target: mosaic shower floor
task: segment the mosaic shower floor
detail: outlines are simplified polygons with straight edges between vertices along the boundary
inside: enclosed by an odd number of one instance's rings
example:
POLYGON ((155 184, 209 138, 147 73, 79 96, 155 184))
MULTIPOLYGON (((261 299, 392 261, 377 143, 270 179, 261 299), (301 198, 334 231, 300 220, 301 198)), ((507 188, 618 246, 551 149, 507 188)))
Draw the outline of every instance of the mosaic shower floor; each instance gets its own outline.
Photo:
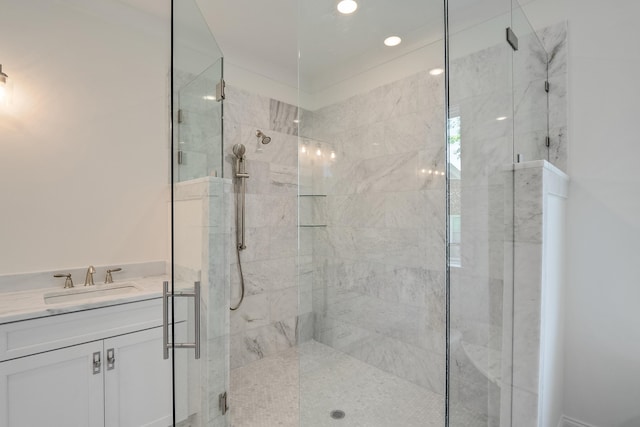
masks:
POLYGON ((444 405, 442 396, 369 365, 317 342, 311 341, 273 357, 269 357, 232 371, 230 393, 231 423, 232 427, 319 427, 324 426, 343 427, 442 427, 444 423, 444 405), (342 410, 347 415, 342 419, 331 419, 332 410, 342 410))

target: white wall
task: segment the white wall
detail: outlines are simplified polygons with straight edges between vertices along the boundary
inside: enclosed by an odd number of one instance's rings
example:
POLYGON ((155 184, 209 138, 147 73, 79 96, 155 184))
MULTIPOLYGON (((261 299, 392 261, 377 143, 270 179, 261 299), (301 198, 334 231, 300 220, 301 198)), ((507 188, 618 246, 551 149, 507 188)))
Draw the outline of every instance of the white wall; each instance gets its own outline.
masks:
POLYGON ((569 38, 569 121, 568 172, 572 180, 569 203, 567 315, 566 348, 565 413, 573 418, 602 427, 630 427, 640 425, 640 176, 638 165, 640 157, 640 137, 637 129, 640 93, 640 48, 640 27, 637 20, 640 15, 640 3, 635 0, 568 0, 569 38))
POLYGON ((569 23, 569 122, 568 173, 572 180, 568 208, 568 274, 566 315, 565 415, 597 427, 638 427, 640 423, 640 177, 638 165, 640 154, 640 140, 637 129, 640 93, 640 48, 640 28, 637 19, 640 14, 640 4, 635 0, 566 0, 562 2, 539 0, 528 11, 537 28, 550 16, 564 12, 569 23))
POLYGON ((167 208, 169 174, 168 102, 169 40, 168 23, 154 22, 118 2, 99 0, 88 2, 29 0, 17 2, 3 2, 0 18, 1 62, 13 85, 13 103, 0 114, 0 274, 63 269, 76 266, 105 265, 166 259, 168 243, 167 208))

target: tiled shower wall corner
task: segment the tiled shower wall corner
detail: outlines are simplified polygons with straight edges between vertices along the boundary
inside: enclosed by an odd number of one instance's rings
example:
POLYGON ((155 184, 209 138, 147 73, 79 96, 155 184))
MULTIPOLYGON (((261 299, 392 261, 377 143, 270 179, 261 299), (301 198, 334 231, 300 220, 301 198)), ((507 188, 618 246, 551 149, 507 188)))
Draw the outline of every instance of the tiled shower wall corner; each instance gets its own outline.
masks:
POLYGON ((567 103, 568 81, 567 67, 568 49, 568 32, 567 21, 547 27, 538 32, 549 58, 548 78, 550 83, 549 100, 549 123, 550 143, 549 162, 563 171, 567 173, 567 103))
MULTIPOLYGON (((233 177, 232 145, 242 142, 247 148, 247 250, 241 253, 247 289, 244 305, 231 316, 231 365, 235 368, 280 351, 310 337, 379 368, 443 394, 444 387, 445 182, 443 79, 423 72, 312 112, 302 111, 298 146, 295 107, 228 86, 224 122, 224 177, 233 177), (259 128, 273 138, 270 144, 260 146, 254 132, 259 128), (297 207, 300 211, 300 245, 298 249, 297 207), (298 178, 302 197, 298 198, 298 178)), ((491 69, 505 50, 491 48, 451 62, 452 79, 468 85, 453 87, 452 99, 459 100, 463 146, 463 172, 459 208, 463 217, 462 268, 453 270, 451 279, 461 285, 451 296, 462 309, 453 314, 452 349, 460 383, 452 384, 454 396, 485 417, 499 413, 499 376, 502 345, 502 323, 505 235, 507 195, 502 168, 512 161, 511 139, 514 123, 509 119, 502 130, 483 126, 486 113, 495 119, 487 105, 512 104, 508 87, 503 94, 492 92, 479 75, 465 75, 465 70, 491 69)), ((562 168, 566 161, 565 136, 566 50, 566 27, 563 23, 540 32, 550 57, 551 162, 562 168)), ((232 300, 237 302, 239 285, 236 263, 232 264, 232 300)), ((493 71, 492 79, 512 80, 493 71)))
POLYGON ((301 181, 305 193, 313 194, 310 223, 316 226, 301 230, 301 239, 311 239, 313 254, 313 311, 315 318, 314 339, 376 367, 442 394, 444 390, 445 360, 445 213, 444 76, 432 76, 426 71, 303 115, 300 131, 303 137, 300 157, 301 181))
MULTIPOLYGON (((231 150, 234 144, 246 145, 246 166, 249 177, 246 182, 246 249, 240 252, 245 281, 245 299, 239 309, 231 313, 231 368, 236 368, 287 349, 299 342, 310 338, 312 333, 310 293, 300 293, 298 285, 298 242, 297 219, 298 163, 296 107, 228 85, 224 107, 224 177, 232 179, 235 160, 231 150), (256 130, 261 130, 273 139, 266 145, 260 144, 256 135, 256 130)), ((240 297, 240 284, 235 251, 235 226, 232 215, 231 276, 231 300, 234 305, 240 297)))

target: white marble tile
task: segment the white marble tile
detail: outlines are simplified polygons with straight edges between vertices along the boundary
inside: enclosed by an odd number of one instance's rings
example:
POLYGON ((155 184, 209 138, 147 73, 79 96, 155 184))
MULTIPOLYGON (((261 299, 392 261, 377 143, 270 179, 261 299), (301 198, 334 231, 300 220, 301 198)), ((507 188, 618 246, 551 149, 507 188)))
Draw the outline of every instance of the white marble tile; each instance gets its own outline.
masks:
POLYGON ((515 235, 514 237, 516 242, 541 242, 542 238, 542 174, 542 170, 538 168, 517 169, 514 175, 514 190, 515 196, 514 205, 515 235))
POLYGON ((272 99, 270 101, 270 125, 269 129, 282 133, 293 135, 298 135, 298 124, 293 121, 298 119, 298 109, 296 106, 272 99))
POLYGON ((269 170, 269 178, 267 182, 270 183, 269 189, 271 193, 285 193, 296 194, 298 189, 298 167, 294 166, 271 163, 269 170))
POLYGON ((269 235, 269 246, 265 250, 269 257, 273 259, 277 258, 294 257, 297 255, 303 255, 298 253, 298 231, 297 227, 291 226, 287 226, 283 227, 268 227, 269 235))
POLYGON ((377 123, 390 118, 399 116, 417 111, 418 101, 418 76, 414 75, 384 86, 379 87, 364 94, 357 95, 348 101, 347 112, 347 117, 350 123, 356 126, 363 126, 377 123))
MULTIPOLYGON (((268 294, 264 293, 258 294, 246 295, 242 303, 238 309, 231 312, 230 317, 232 334, 238 333, 247 330, 262 327, 271 323, 269 313, 268 294)), ((239 297, 235 291, 232 295, 232 302, 236 304, 239 297)))
MULTIPOLYGON (((245 163, 246 170, 249 176, 245 181, 246 189, 246 193, 255 194, 267 194, 271 192, 270 183, 270 164, 267 162, 254 159, 250 159, 247 157, 244 163, 245 163)), ((234 183, 237 185, 238 181, 234 179, 234 183)), ((239 188, 234 191, 238 192, 239 188)))
POLYGON ((347 196, 330 196, 326 198, 326 214, 327 224, 331 226, 346 227, 377 227, 384 226, 385 222, 385 214, 386 210, 385 205, 387 197, 391 194, 355 194, 347 196))
POLYGON ((438 107, 442 110, 442 114, 444 115, 444 99, 445 95, 444 86, 445 75, 433 76, 428 72, 424 71, 418 74, 418 111, 426 111, 426 110, 438 107))
POLYGON ((567 169, 567 140, 568 138, 566 126, 561 128, 555 128, 550 130, 550 139, 551 137, 550 146, 549 161, 561 170, 566 171, 567 169))
POLYGON ((297 317, 281 320, 261 327, 244 331, 231 335, 231 368, 233 369, 288 349, 296 344, 297 322, 297 317))
MULTIPOLYGON (((240 254, 242 262, 247 262, 261 260, 265 260, 271 257, 270 237, 271 229, 268 227, 247 227, 245 230, 245 241, 246 249, 241 251, 240 254)), ((230 262, 234 264, 236 263, 235 245, 236 245, 236 230, 235 225, 231 231, 232 240, 230 262)))
POLYGON ((224 110, 225 123, 231 121, 264 129, 269 129, 270 121, 270 99, 249 92, 232 85, 226 85, 226 94, 224 110))
POLYGON ((538 398, 537 393, 532 393, 521 389, 517 387, 512 387, 512 424, 521 427, 534 427, 538 426, 538 398))
POLYGON ((297 225, 297 197, 293 194, 246 194, 246 225, 249 227, 274 227, 293 226, 297 225))
POLYGON ((414 190, 418 188, 417 163, 417 156, 413 153, 406 153, 396 154, 365 160, 358 166, 361 173, 358 177, 357 192, 381 192, 404 191, 414 190))
POLYGON ((299 311, 298 309, 299 293, 298 286, 270 292, 268 296, 269 314, 272 323, 280 320, 294 317, 298 315, 299 311))
POLYGON ((509 92, 512 82, 511 74, 512 66, 512 49, 506 44, 502 45, 491 47, 463 57, 457 58, 450 62, 450 101, 455 106, 465 99, 473 97, 489 95, 496 92, 509 92))
MULTIPOLYGON (((548 98, 545 89, 546 76, 539 79, 518 82, 513 89, 513 105, 515 121, 514 124, 514 130, 516 134, 522 134, 535 131, 546 131, 547 127, 548 113, 548 98)), ((521 145, 523 144, 516 139, 516 145, 521 145)))
POLYGON ((539 32, 540 37, 545 48, 549 56, 549 75, 552 76, 566 74, 567 70, 567 50, 568 46, 567 39, 567 23, 566 21, 541 29, 539 32))
POLYGON ((337 150, 336 156, 340 159, 351 161, 377 157, 385 154, 387 148, 385 142, 385 128, 386 122, 378 122, 370 125, 351 128, 347 129, 343 132, 336 134, 334 139, 337 150))
MULTIPOLYGON (((514 81, 516 85, 520 82, 545 79, 547 75, 547 66, 548 56, 546 51, 536 33, 528 32, 520 37, 518 50, 513 53, 513 67, 514 81)), ((524 31, 530 31, 530 28, 520 28, 524 31)), ((518 32, 519 28, 514 30, 518 32)))
POLYGON ((549 101, 549 128, 567 127, 567 76, 565 74, 558 76, 551 76, 549 80, 550 84, 549 101))
POLYGON ((515 283, 513 293, 514 314, 513 323, 513 384, 525 390, 537 393, 538 387, 540 343, 541 310, 542 252, 542 243, 524 243, 516 242, 514 246, 514 265, 515 283))
MULTIPOLYGON (((297 282, 297 266, 296 257, 284 257, 259 261, 244 262, 242 265, 245 280, 246 292, 248 295, 252 295, 268 291, 283 289, 294 286, 297 282)), ((233 287, 237 287, 238 279, 234 275, 235 265, 232 265, 232 279, 233 287)))

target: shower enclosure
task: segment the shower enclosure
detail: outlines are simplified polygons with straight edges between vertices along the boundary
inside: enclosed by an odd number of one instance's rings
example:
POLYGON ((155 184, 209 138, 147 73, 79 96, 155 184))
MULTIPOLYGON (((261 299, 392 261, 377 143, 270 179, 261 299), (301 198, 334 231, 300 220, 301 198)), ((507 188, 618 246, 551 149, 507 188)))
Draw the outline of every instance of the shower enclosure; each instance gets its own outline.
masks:
POLYGON ((530 411, 537 411, 537 386, 517 368, 532 334, 517 309, 519 246, 516 228, 527 228, 527 219, 518 210, 516 200, 528 191, 528 182, 519 182, 516 164, 540 159, 562 163, 561 137, 562 125, 549 121, 548 68, 549 56, 516 0, 428 0, 398 8, 394 1, 369 0, 350 16, 337 12, 334 1, 300 0, 292 14, 298 21, 297 101, 283 102, 273 88, 283 86, 260 70, 227 71, 227 84, 222 80, 223 54, 212 35, 217 33, 211 17, 226 11, 194 0, 173 1, 172 148, 173 311, 171 342, 190 344, 172 347, 174 366, 174 417, 177 425, 246 426, 260 425, 319 426, 337 424, 370 426, 522 426, 530 411), (236 252, 235 192, 242 186, 243 250, 236 252), (199 282, 202 290, 199 304, 187 303, 184 317, 177 294, 199 282), (192 319, 200 305, 200 358, 195 360, 191 344, 199 345, 192 319), (238 177, 234 170, 240 143, 248 177, 238 177), (384 38, 394 35, 402 37, 400 46, 384 46, 384 38), (261 144, 258 128, 270 136, 270 145, 261 144), (237 273, 241 260, 245 278, 237 273))

